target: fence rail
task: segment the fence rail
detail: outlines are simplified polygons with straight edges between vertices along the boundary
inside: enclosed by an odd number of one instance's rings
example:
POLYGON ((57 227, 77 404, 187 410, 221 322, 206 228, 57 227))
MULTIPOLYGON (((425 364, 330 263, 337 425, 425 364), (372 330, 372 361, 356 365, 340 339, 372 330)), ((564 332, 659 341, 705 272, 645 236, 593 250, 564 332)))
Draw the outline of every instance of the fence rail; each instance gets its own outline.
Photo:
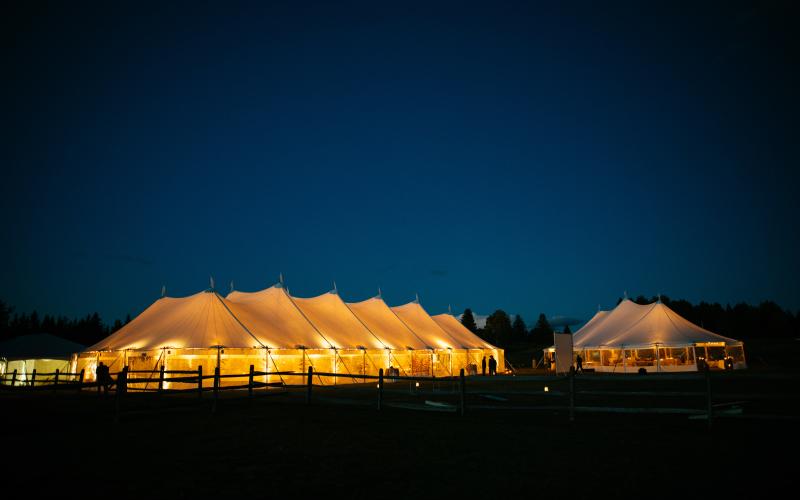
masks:
POLYGON ((457 376, 435 377, 427 376, 387 375, 381 368, 377 375, 318 372, 311 367, 305 372, 289 371, 257 372, 251 364, 249 372, 221 374, 218 367, 210 374, 204 374, 202 366, 195 370, 130 370, 126 367, 105 380, 85 382, 84 372, 22 373, 13 372, 0 375, 0 387, 9 390, 52 389, 96 389, 100 396, 114 390, 117 419, 127 393, 159 394, 172 393, 195 393, 199 399, 204 399, 204 394, 212 393, 211 410, 216 412, 220 392, 247 390, 247 396, 253 398, 256 389, 280 388, 286 390, 302 389, 306 405, 317 399, 321 402, 348 404, 342 395, 355 390, 362 396, 373 390, 376 398, 370 403, 370 397, 359 400, 360 404, 371 404, 381 410, 387 407, 448 411, 461 415, 468 411, 503 410, 544 411, 565 413, 572 422, 580 413, 625 413, 690 415, 693 419, 703 418, 711 429, 715 418, 734 415, 741 405, 749 401, 777 399, 780 394, 713 393, 712 388, 712 374, 708 370, 695 374, 642 377, 632 376, 598 376, 580 377, 580 387, 576 387, 576 375, 538 376, 478 377, 480 383, 469 387, 463 368, 457 376), (316 393, 332 385, 322 380, 331 378, 356 382, 351 388, 347 383, 335 397, 319 397, 316 393), (654 386, 631 390, 603 387, 604 383, 632 380, 655 382, 654 386), (643 406, 643 401, 668 400, 668 407, 643 406), (519 383, 546 383, 542 391, 530 391, 530 386, 519 383), (437 395, 439 400, 425 400, 423 406, 418 399, 429 394, 437 395), (221 382, 225 380, 246 379, 243 383, 226 385, 221 382), (408 400, 401 400, 404 393, 403 382, 408 382, 408 400), (691 402, 691 407, 676 407, 676 401, 691 402), (505 386, 499 390, 494 389, 496 382, 505 382, 505 386), (259 380, 264 377, 279 377, 280 381, 259 380), (673 382, 675 387, 660 385, 661 382, 673 382), (373 387, 365 382, 377 382, 373 387), (179 383, 181 387, 168 387, 179 383), (589 403, 600 402, 600 406, 589 403))

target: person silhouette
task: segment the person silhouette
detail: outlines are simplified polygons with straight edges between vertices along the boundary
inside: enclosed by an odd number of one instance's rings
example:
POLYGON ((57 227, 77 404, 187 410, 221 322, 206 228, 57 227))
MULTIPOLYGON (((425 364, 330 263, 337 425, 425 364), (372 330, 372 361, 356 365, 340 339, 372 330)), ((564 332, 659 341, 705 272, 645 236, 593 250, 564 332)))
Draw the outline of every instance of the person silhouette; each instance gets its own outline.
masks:
POLYGON ((107 366, 101 361, 98 365, 96 369, 96 378, 98 386, 98 392, 101 386, 106 394, 107 394, 109 390, 110 383, 109 382, 110 375, 108 366, 107 366))
POLYGON ((480 373, 484 376, 486 375, 487 361, 485 356, 484 355, 481 362, 481 366, 482 372, 480 373))
POLYGON ((493 357, 493 355, 490 355, 488 363, 489 369, 489 375, 496 375, 496 372, 497 362, 493 357))
POLYGON ((575 372, 583 372, 582 364, 583 360, 581 356, 579 355, 580 354, 576 355, 576 368, 575 372))

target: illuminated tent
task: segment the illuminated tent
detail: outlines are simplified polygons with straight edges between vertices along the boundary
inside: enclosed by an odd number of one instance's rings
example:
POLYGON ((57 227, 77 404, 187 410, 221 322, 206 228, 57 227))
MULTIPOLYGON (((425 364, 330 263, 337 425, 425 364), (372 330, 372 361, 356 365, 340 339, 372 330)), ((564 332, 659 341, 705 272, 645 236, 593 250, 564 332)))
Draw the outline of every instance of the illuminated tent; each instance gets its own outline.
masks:
POLYGON ((746 368, 742 342, 713 333, 690 322, 659 301, 642 306, 626 298, 611 311, 598 311, 593 318, 573 335, 573 351, 584 359, 583 367, 606 372, 637 372, 642 368, 648 371, 697 371, 699 363, 707 362, 712 368, 725 368, 726 359, 731 368, 746 368))
POLYGON ((70 371, 70 363, 73 353, 82 350, 84 346, 53 335, 44 333, 18 336, 0 343, 0 373, 9 374, 16 370, 17 374, 16 380, 17 384, 23 384, 29 380, 35 369, 37 373, 36 379, 43 382, 53 379, 55 371, 66 372, 70 371))
POLYGON ((432 316, 433 320, 458 343, 459 347, 463 348, 468 357, 468 365, 472 365, 472 372, 476 375, 482 359, 484 356, 488 361, 491 355, 497 360, 498 366, 504 367, 503 351, 493 346, 479 337, 468 329, 451 314, 441 314, 432 316))
MULTIPOLYGON (((434 319, 416 302, 393 308, 388 307, 379 296, 357 303, 345 303, 335 290, 316 297, 306 298, 292 297, 281 283, 263 290, 249 293, 234 291, 224 298, 211 289, 183 298, 162 297, 121 329, 75 356, 73 370, 86 369, 86 380, 94 380, 96 365, 102 361, 114 372, 128 365, 131 378, 153 376, 162 365, 168 370, 196 370, 201 366, 204 374, 212 374, 217 366, 222 374, 248 373, 251 364, 257 372, 267 373, 260 381, 298 383, 300 376, 284 376, 274 372, 305 373, 309 366, 317 372, 333 374, 318 378, 322 384, 358 381, 358 375, 376 375, 381 368, 397 367, 401 375, 456 376, 461 368, 467 369, 484 355, 493 354, 502 367, 502 351, 482 341, 451 317, 434 319)), ((247 381, 224 377, 223 384, 239 385, 247 381)))

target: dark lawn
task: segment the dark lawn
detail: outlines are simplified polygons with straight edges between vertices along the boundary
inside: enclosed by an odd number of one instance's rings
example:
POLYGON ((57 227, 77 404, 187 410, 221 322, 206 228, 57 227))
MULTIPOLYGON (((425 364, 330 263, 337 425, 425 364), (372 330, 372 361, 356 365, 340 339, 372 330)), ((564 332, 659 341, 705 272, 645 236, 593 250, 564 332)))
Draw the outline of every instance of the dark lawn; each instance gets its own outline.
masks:
MULTIPOLYGON (((571 424, 563 411, 473 411, 462 417, 449 413, 390 408, 375 410, 375 387, 315 388, 315 404, 304 406, 302 392, 270 395, 249 401, 238 394, 224 393, 214 414, 210 413, 210 394, 201 402, 194 396, 129 395, 120 422, 113 423, 114 400, 90 393, 0 393, 2 441, 4 449, 2 482, 6 492, 18 487, 41 493, 70 493, 88 497, 190 498, 227 496, 353 498, 424 496, 482 498, 509 495, 585 498, 611 496, 635 498, 653 495, 692 496, 694 491, 738 497, 753 487, 772 490, 797 487, 796 462, 778 456, 775 449, 796 450, 799 443, 796 420, 717 420, 710 432, 705 421, 690 420, 685 416, 578 414, 571 424)), ((564 381, 499 380, 482 382, 472 379, 468 399, 471 405, 557 405, 566 402, 562 396, 536 396, 546 384, 564 390, 564 381), (495 401, 484 395, 499 394, 508 401, 495 401)), ((745 412, 766 412, 792 418, 798 416, 794 381, 769 382, 767 375, 749 376, 744 372, 714 379, 720 395, 772 391, 778 398, 766 405, 755 400, 744 405, 745 412), (793 390, 795 397, 780 397, 793 390)), ((609 383, 591 375, 577 380, 578 391, 598 386, 621 391, 645 391, 662 383, 679 390, 702 389, 703 380, 658 381, 655 376, 645 381, 616 380, 609 383)), ((424 400, 456 401, 454 395, 437 391, 409 395, 408 383, 387 384, 386 401, 424 405, 424 400)), ((609 398, 608 404, 703 407, 703 397, 609 398)), ((604 404, 602 398, 580 395, 577 404, 604 404)))

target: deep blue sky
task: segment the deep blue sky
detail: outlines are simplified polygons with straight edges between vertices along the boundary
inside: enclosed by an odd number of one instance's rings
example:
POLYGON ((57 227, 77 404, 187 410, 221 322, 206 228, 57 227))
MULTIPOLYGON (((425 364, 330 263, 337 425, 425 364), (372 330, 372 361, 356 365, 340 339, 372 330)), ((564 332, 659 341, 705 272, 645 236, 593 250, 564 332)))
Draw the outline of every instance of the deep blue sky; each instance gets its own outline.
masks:
POLYGON ((212 274, 220 289, 256 290, 274 283, 282 271, 293 294, 307 297, 327 291, 335 279, 345 300, 367 299, 380 285, 389 304, 407 303, 417 291, 429 312, 504 309, 532 321, 539 312, 588 318, 599 304, 610 308, 623 292, 723 302, 774 300, 784 307, 800 308, 798 202, 798 18, 796 8, 762 2, 688 3, 503 3, 373 2, 342 4, 294 2, 241 4, 158 4, 22 3, 4 13, 2 44, 2 186, 3 241, 0 245, 0 297, 23 311, 76 315, 98 310, 106 321, 140 311, 158 297, 163 283, 171 296, 205 289, 212 274))

